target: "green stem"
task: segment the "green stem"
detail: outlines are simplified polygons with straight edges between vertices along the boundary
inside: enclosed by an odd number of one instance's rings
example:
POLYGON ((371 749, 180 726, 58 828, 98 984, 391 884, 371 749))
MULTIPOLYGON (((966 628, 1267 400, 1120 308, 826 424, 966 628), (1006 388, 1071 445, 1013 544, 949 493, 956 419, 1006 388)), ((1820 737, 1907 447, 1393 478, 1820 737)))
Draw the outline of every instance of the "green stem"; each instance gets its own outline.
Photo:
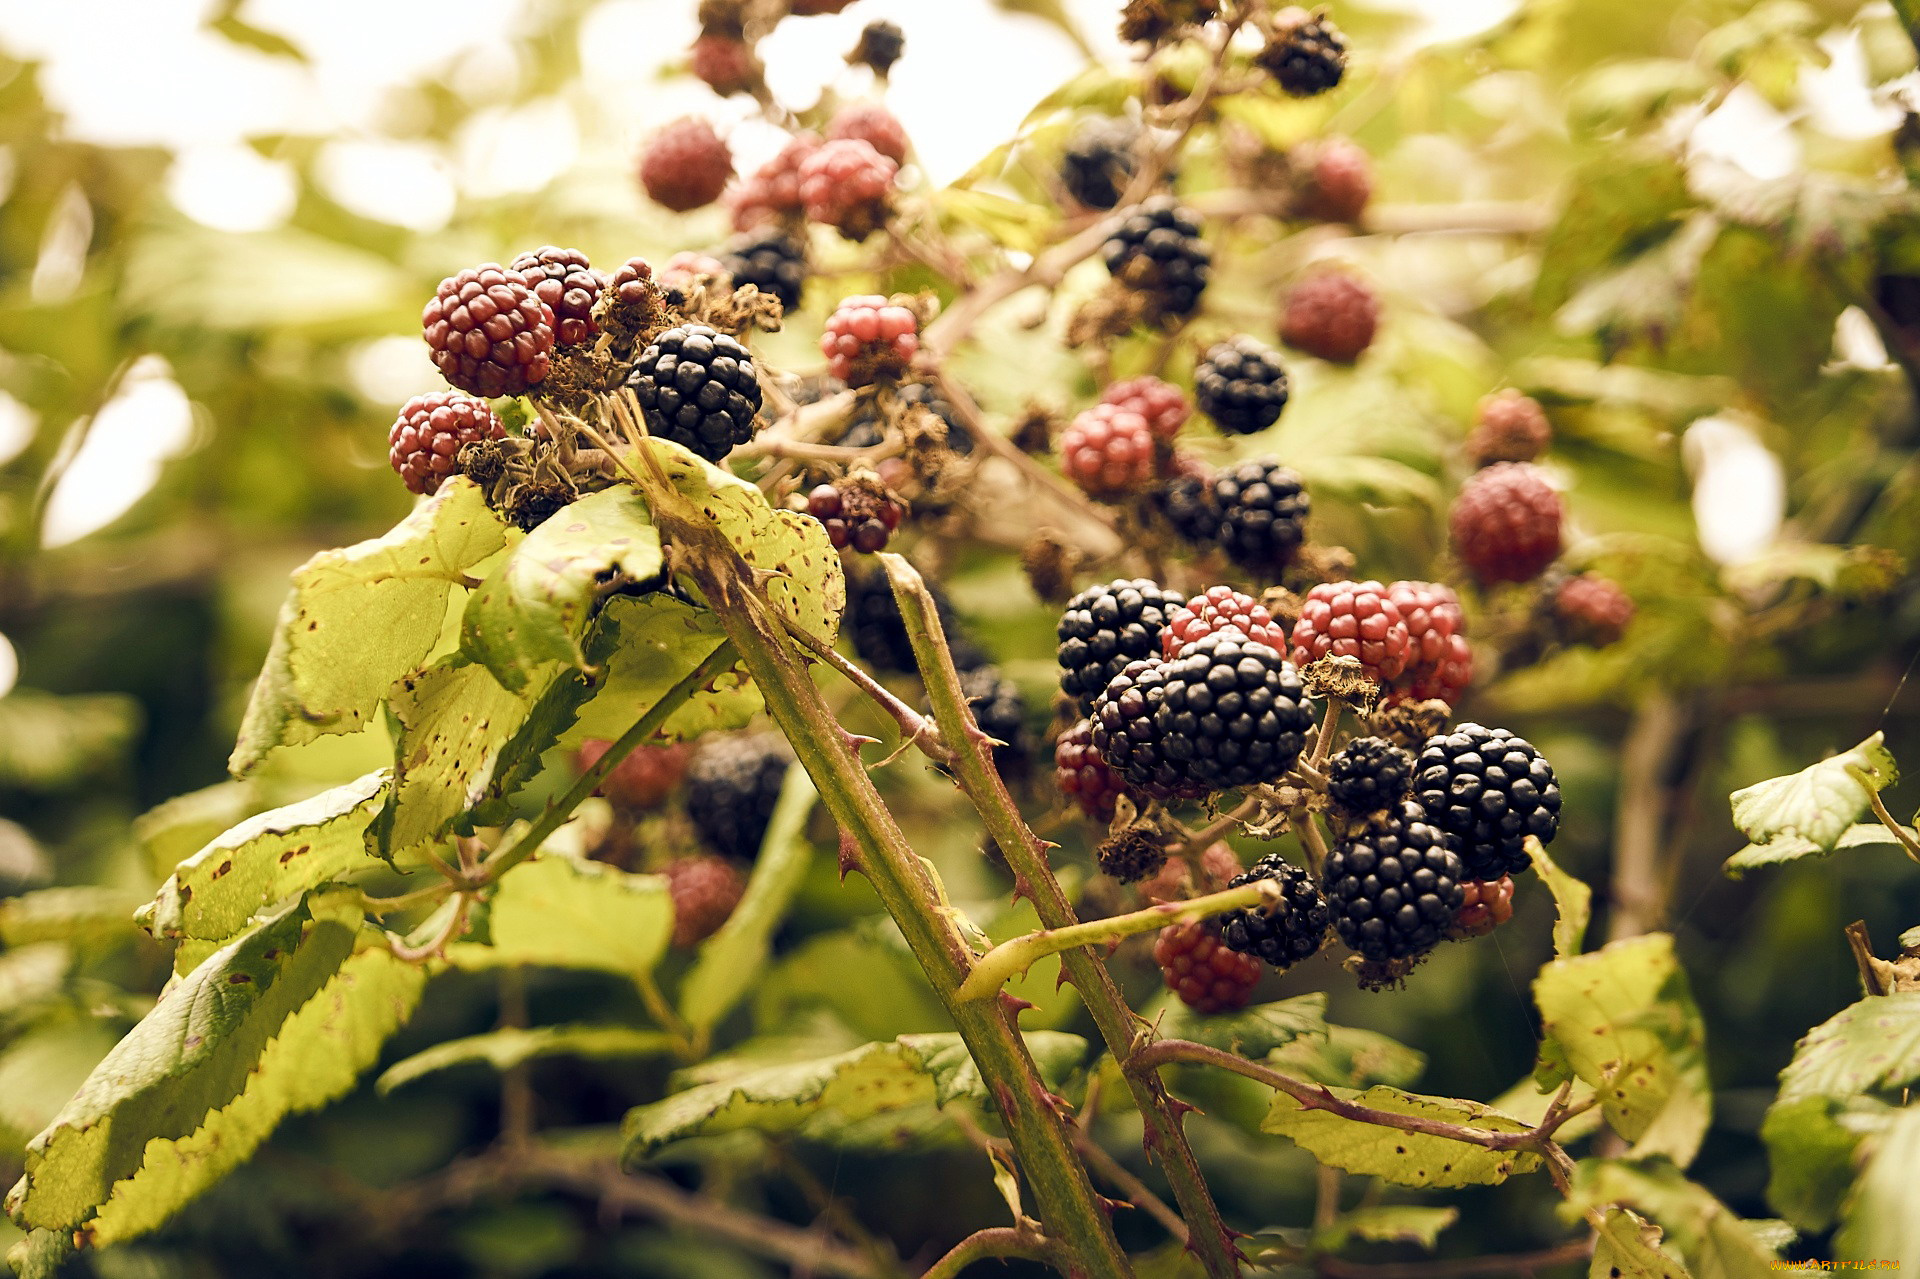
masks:
MULTIPOLYGON (((930 594, 914 568, 898 555, 884 554, 880 557, 889 575, 942 736, 954 751, 956 774, 1046 928, 1069 928, 1080 922, 1046 860, 1043 843, 1028 828, 992 761, 991 742, 974 721, 930 594)), ((1178 1113, 1156 1073, 1127 1071, 1126 1080, 1144 1123, 1146 1149, 1159 1157, 1179 1209, 1192 1230, 1188 1244, 1211 1279, 1238 1279, 1238 1255, 1184 1134, 1178 1113)), ((1101 959, 1082 947, 1062 952, 1063 971, 1074 983, 1115 1060, 1124 1063, 1134 1046, 1138 1021, 1101 959)))
POLYGON ((1045 1240, 1038 1238, 1028 1231, 1014 1227, 994 1227, 980 1230, 962 1240, 923 1273, 920 1279, 957 1279, 974 1261, 1015 1258, 1038 1261, 1053 1261, 1052 1251, 1045 1240))
POLYGON ((1881 796, 1868 777, 1859 769, 1848 769, 1850 773, 1867 792, 1872 810, 1880 821, 1895 838, 1910 859, 1920 863, 1920 842, 1916 842, 1913 835, 1894 818, 1885 805, 1881 796))
POLYGON ((1275 880, 1262 881, 1183 901, 1164 902, 1137 911, 1058 928, 1044 929, 1008 940, 981 957, 956 994, 963 1001, 989 998, 1041 959, 1078 948, 1095 946, 1171 925, 1204 918, 1234 910, 1255 908, 1276 903, 1280 896, 1275 880))
POLYGON ((942 999, 993 1098, 1047 1235, 1054 1242, 1061 1267, 1085 1279, 1130 1279, 1132 1272, 1066 1127, 1012 1018, 999 1002, 961 1003, 954 994, 973 961, 973 953, 950 919, 939 911, 940 891, 927 864, 914 852, 808 673, 752 570, 695 507, 657 473, 644 486, 652 500, 656 521, 738 649, 768 708, 858 856, 859 865, 942 999))
POLYGON ((551 804, 515 844, 495 853, 478 867, 480 883, 492 882, 537 851, 547 838, 569 819, 577 808, 596 791, 608 775, 639 745, 654 734, 695 692, 705 687, 740 658, 731 642, 723 642, 694 670, 662 694, 653 706, 620 736, 565 794, 551 804))

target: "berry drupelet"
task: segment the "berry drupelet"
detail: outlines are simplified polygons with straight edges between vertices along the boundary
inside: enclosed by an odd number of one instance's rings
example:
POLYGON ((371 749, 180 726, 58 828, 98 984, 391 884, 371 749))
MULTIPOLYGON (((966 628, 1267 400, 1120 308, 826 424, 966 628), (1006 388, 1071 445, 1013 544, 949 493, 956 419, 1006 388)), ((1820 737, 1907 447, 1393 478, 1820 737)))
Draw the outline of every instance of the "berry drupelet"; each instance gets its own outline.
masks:
POLYGON ((1466 621, 1456 593, 1444 584, 1400 580, 1388 586, 1388 599, 1398 608, 1410 634, 1411 652, 1405 669, 1395 683, 1393 696, 1418 701, 1437 699, 1455 706, 1472 679, 1472 653, 1465 636, 1466 621))
POLYGON ((1056 781, 1061 791, 1071 797, 1088 817, 1103 824, 1111 821, 1115 813, 1116 801, 1125 791, 1124 783, 1093 745, 1091 724, 1083 718, 1065 732, 1056 741, 1054 755, 1056 781))
POLYGON ((510 263, 510 269, 521 273, 532 286, 535 294, 554 313, 557 344, 561 347, 571 347, 589 340, 599 332, 592 318, 593 309, 606 285, 605 277, 591 268, 587 255, 576 249, 546 246, 518 256, 510 263))
POLYGON ((1078 414, 1061 435, 1058 444, 1063 472, 1080 488, 1094 498, 1112 499, 1149 486, 1157 471, 1154 435, 1146 419, 1135 411, 1102 402, 1078 414))
POLYGON ((918 350, 918 320, 912 311, 875 294, 844 298, 827 322, 819 347, 828 360, 828 373, 853 388, 903 377, 918 350))
POLYGON ((1138 413, 1147 423, 1155 439, 1163 444, 1171 444, 1191 415, 1193 406, 1184 392, 1178 387, 1157 377, 1144 375, 1110 384, 1101 394, 1100 402, 1138 413))

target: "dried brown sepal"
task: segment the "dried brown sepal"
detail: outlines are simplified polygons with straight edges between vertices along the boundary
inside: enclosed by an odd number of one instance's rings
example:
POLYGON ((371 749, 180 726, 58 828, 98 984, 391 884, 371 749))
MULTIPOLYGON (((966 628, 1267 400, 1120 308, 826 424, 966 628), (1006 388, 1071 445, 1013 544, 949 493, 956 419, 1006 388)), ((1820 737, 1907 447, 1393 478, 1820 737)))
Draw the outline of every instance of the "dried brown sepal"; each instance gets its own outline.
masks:
POLYGON ((1302 597, 1283 587, 1276 586, 1265 589, 1259 597, 1259 602, 1276 622, 1289 630, 1298 619, 1304 602, 1302 597))
POLYGON ((1382 737, 1404 749, 1417 753, 1429 738, 1443 731, 1452 713, 1447 703, 1436 698, 1423 701, 1393 703, 1380 708, 1372 715, 1370 723, 1373 734, 1382 737))
POLYGON ((1053 440, 1063 426, 1063 416, 1053 407, 1034 401, 1029 401, 1014 422, 1009 438, 1016 448, 1031 455, 1046 455, 1052 452, 1053 440))
POLYGON ((1343 656, 1327 656, 1308 664, 1302 673, 1309 697, 1337 699, 1365 713, 1370 711, 1380 695, 1379 685, 1358 658, 1343 656))
POLYGON ((1147 825, 1133 825, 1104 840, 1095 850, 1095 859, 1102 872, 1123 883, 1135 883, 1153 874, 1167 863, 1167 851, 1158 831, 1147 825))
POLYGON ((1072 596, 1074 589, 1074 576, 1081 559, 1081 553, 1052 530, 1042 529, 1021 549, 1021 565, 1034 592, 1043 601, 1050 604, 1063 604, 1072 596))
POLYGON ((1112 281, 1082 305, 1068 320, 1064 339, 1069 347, 1078 347, 1124 336, 1148 321, 1153 312, 1151 296, 1120 281, 1112 281))
POLYGON ((1369 960, 1356 955, 1348 957, 1344 966, 1354 974, 1361 989, 1371 992, 1379 992, 1405 988, 1407 976, 1428 957, 1427 952, 1418 955, 1389 960, 1369 960))
POLYGON ((1186 27, 1204 22, 1219 15, 1217 0, 1129 0, 1123 10, 1119 26, 1119 37, 1125 41, 1163 42, 1186 27))
POLYGON ((1346 547, 1309 544, 1300 547, 1282 580, 1286 586, 1303 594, 1313 586, 1324 583, 1353 580, 1357 566, 1357 555, 1346 547))

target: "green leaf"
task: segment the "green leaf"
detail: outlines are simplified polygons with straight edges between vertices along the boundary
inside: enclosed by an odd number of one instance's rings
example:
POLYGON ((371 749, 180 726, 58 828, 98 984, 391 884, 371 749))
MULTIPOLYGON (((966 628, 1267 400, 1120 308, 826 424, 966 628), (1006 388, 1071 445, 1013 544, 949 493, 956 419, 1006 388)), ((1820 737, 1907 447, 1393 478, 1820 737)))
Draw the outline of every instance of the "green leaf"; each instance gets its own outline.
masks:
POLYGON ((182 861, 263 807, 256 799, 261 786, 255 780, 225 781, 167 800, 133 821, 133 834, 147 853, 148 863, 157 877, 165 878, 182 861))
POLYGON ((750 567, 777 574, 766 582, 766 599, 790 619, 824 640, 835 637, 847 598, 841 560, 829 541, 823 523, 801 513, 772 507, 759 488, 670 441, 651 436, 643 443, 652 450, 670 482, 701 509, 750 567))
POLYGON ((582 641, 594 604, 615 589, 652 581, 659 576, 663 562, 659 538, 643 499, 630 487, 616 486, 582 497, 541 524, 517 545, 470 597, 463 616, 461 640, 464 651, 491 671, 503 687, 523 692, 538 669, 556 662, 579 668, 588 665, 582 641))
POLYGON ((1326 994, 1317 992, 1256 1006, 1232 1014, 1208 1015, 1195 1012, 1176 999, 1164 1000, 1159 1020, 1160 1036, 1203 1043, 1257 1061, 1300 1040, 1325 1046, 1329 1031, 1325 1020, 1326 994))
MULTIPOLYGON (((501 803, 540 771, 542 755, 558 747, 575 751, 586 739, 616 740, 667 691, 705 660, 727 637, 713 613, 664 594, 614 597, 603 606, 590 629, 585 651, 592 674, 566 670, 538 697, 519 731, 501 754, 505 764, 491 785, 494 798, 478 815, 485 820, 504 820, 507 811, 501 803)), ((738 665, 687 700, 662 726, 658 741, 688 740, 707 733, 745 727, 763 707, 759 692, 738 665)))
POLYGON ((1417 1080, 1425 1068, 1425 1055, 1378 1032, 1330 1024, 1324 1040, 1303 1036, 1269 1054, 1266 1062, 1276 1069, 1329 1086, 1360 1088, 1379 1083, 1404 1088, 1417 1080))
POLYGON ((1920 1107, 1909 1107, 1901 1111, 1892 1126, 1875 1141, 1867 1163, 1845 1205, 1842 1225, 1835 1241, 1835 1260, 1908 1261, 1920 1257, 1920 1107))
POLYGON ((129 311, 187 331, 253 334, 335 328, 349 331, 356 337, 388 330, 409 310, 417 316, 417 279, 377 253, 293 227, 261 232, 214 231, 178 218, 128 240, 130 247, 119 298, 129 311), (301 298, 301 306, 285 306, 287 297, 301 298), (274 280, 273 288, 259 287, 262 280, 274 280))
POLYGON ((950 230, 956 227, 977 230, 1002 247, 1026 253, 1036 253, 1045 247, 1053 220, 1042 206, 990 192, 952 186, 934 195, 935 209, 943 227, 950 230))
POLYGON ((0 941, 10 948, 47 941, 86 943, 132 937, 133 911, 140 903, 130 895, 116 888, 77 886, 44 889, 0 901, 0 941))
POLYGON ((1793 1059, 1782 1072, 1778 1102, 1783 1104, 1809 1097, 1826 1097, 1843 1100, 1868 1091, 1901 1089, 1920 1077, 1920 991, 1865 997, 1812 1030, 1798 1043, 1793 1059))
MULTIPOLYGON (((1355 1174, 1377 1176, 1394 1184, 1418 1187, 1451 1187, 1500 1184, 1512 1174, 1533 1172, 1541 1165, 1539 1155, 1529 1152, 1494 1150, 1448 1138, 1350 1119, 1325 1110, 1307 1109, 1288 1093, 1276 1092, 1262 1130, 1289 1138, 1322 1163, 1355 1174)), ((1418 1095, 1387 1086, 1376 1086, 1361 1092, 1345 1088, 1328 1089, 1335 1098, 1398 1115, 1418 1116, 1495 1133, 1520 1133, 1529 1129, 1524 1122, 1474 1101, 1418 1095)))
POLYGON ((1635 1158, 1663 1154, 1684 1168, 1697 1151, 1708 1124, 1711 1096, 1704 1055, 1705 1028, 1667 934, 1655 934, 1613 942, 1599 951, 1547 964, 1535 978, 1534 993, 1542 1014, 1546 1038, 1575 1076, 1594 1087, 1611 1127, 1632 1142, 1635 1158))
POLYGON ((264 1048, 339 969, 353 949, 357 924, 334 912, 318 918, 304 901, 222 948, 162 996, 152 1011, 111 1051, 58 1116, 27 1148, 24 1175, 9 1197, 8 1208, 17 1221, 28 1227, 75 1228, 103 1204, 114 1185, 141 1169, 149 1141, 186 1138, 245 1089, 264 1048))
POLYGON ((1685 1265, 1662 1246, 1660 1230, 1626 1208, 1608 1207, 1596 1227, 1595 1249, 1589 1268, 1590 1279, 1691 1279, 1685 1265))
POLYGON ((1591 913, 1591 889, 1587 884, 1567 873, 1554 862, 1536 837, 1528 835, 1525 842, 1526 850, 1535 868, 1553 896, 1556 912, 1553 939, 1556 958, 1569 959, 1580 954, 1591 913))
POLYGON ((157 938, 223 941, 241 932, 253 917, 295 894, 382 864, 366 850, 366 831, 387 800, 389 774, 382 769, 295 804, 256 815, 218 836, 176 867, 154 900, 150 927, 157 938))
POLYGON ((1731 797, 1733 823, 1755 845, 1765 846, 1783 838, 1813 844, 1813 851, 1832 852, 1845 832, 1869 809, 1870 795, 1898 781, 1898 767, 1884 743, 1884 734, 1877 732, 1855 747, 1788 776, 1773 778, 1735 792, 1731 797))
POLYGON ((1318 1251, 1337 1252, 1352 1240, 1413 1243, 1430 1250, 1436 1246, 1439 1234, 1459 1218, 1458 1208, 1394 1204, 1359 1207, 1342 1214, 1333 1224, 1315 1234, 1312 1246, 1318 1251))
POLYGON ((114 1045, 118 1037, 113 1030, 95 1019, 52 1018, 12 1040, 0 1055, 0 1129, 11 1130, 10 1144, 16 1145, 48 1125, 114 1045))
POLYGON ((316 994, 288 1018, 248 1073, 241 1095, 210 1115, 200 1129, 176 1140, 149 1141, 141 1168, 131 1179, 119 1183, 86 1231, 92 1244, 103 1247, 150 1232, 250 1156, 286 1117, 320 1108, 348 1093, 377 1058, 386 1041, 409 1020, 425 985, 426 970, 396 958, 381 931, 367 926, 359 931, 356 950, 316 994))
POLYGON ((683 1018, 696 1031, 712 1030, 763 978, 772 952, 772 938, 806 876, 814 851, 805 838, 805 828, 818 794, 805 768, 789 767, 743 898, 718 932, 705 942, 683 984, 680 1003, 683 1018))
POLYGON ((530 713, 530 701, 502 687, 488 670, 457 653, 399 681, 390 697, 388 711, 395 752, 391 798, 369 829, 369 846, 390 861, 404 851, 442 839, 461 817, 491 794, 499 762, 530 713))
POLYGON ((49 1000, 62 990, 72 959, 70 948, 57 942, 0 949, 0 1014, 12 1013, 49 1000))
POLYGON ((449 957, 457 966, 536 965, 609 971, 637 978, 650 972, 664 953, 672 930, 672 906, 664 877, 630 873, 603 863, 572 859, 549 850, 507 873, 501 880, 487 912, 491 944, 459 943, 449 948, 449 957))
MULTIPOLYGON (((673 1141, 748 1129, 767 1134, 791 1133, 804 1137, 830 1135, 843 1124, 926 1104, 944 1105, 957 1098, 986 1100, 986 1090, 964 1045, 957 1034, 906 1035, 890 1042, 870 1043, 830 1058, 751 1071, 724 1081, 701 1085, 628 1112, 623 1128, 626 1163, 635 1164, 673 1141)), ((1087 1044, 1077 1036, 1042 1031, 1025 1036, 1044 1081, 1055 1083, 1082 1061, 1087 1044)))
POLYGON ((1767 1188, 1767 1202, 1800 1229, 1814 1234, 1831 1226, 1854 1179, 1855 1157, 1862 1135, 1842 1122, 1843 1103, 1830 1097, 1808 1096, 1791 1101, 1778 1101, 1767 1110, 1760 1133, 1768 1148, 1770 1177, 1767 1188))
POLYGON ((449 596, 470 568, 505 546, 508 531, 486 506, 480 490, 462 476, 448 481, 388 534, 347 548, 320 552, 294 573, 261 675, 255 686, 229 766, 236 777, 252 771, 277 746, 309 741, 324 735, 352 733, 366 727, 393 684, 423 663, 442 634, 449 596))
POLYGON ((1661 1225, 1668 1249, 1678 1253, 1698 1279, 1765 1279, 1779 1261, 1778 1252, 1762 1243, 1757 1233, 1705 1188, 1693 1182, 1665 1159, 1638 1163, 1609 1159, 1589 1159, 1578 1164, 1569 1203, 1575 1208, 1598 1211, 1611 1204, 1630 1208, 1661 1225))
POLYGON ((117 694, 58 696, 30 689, 18 689, 0 698, 0 783, 22 790, 41 791, 64 787, 123 756, 140 725, 140 705, 134 699, 117 694))
POLYGON ((380 1075, 375 1087, 383 1095, 437 1071, 468 1064, 483 1064, 502 1072, 536 1059, 559 1056, 606 1060, 652 1057, 672 1053, 675 1041, 666 1032, 613 1025, 555 1025, 532 1028, 507 1028, 447 1041, 397 1062, 380 1075))
MULTIPOLYGON (((1815 841, 1799 835, 1782 834, 1763 844, 1750 844, 1728 859, 1723 866, 1724 873, 1738 879, 1748 870, 1787 862, 1810 856, 1828 857, 1833 851, 1877 845, 1900 846, 1900 840, 1882 823, 1875 821, 1846 827, 1831 849, 1824 849, 1815 841)), ((1920 838, 1910 826, 1905 831, 1910 838, 1920 838)))

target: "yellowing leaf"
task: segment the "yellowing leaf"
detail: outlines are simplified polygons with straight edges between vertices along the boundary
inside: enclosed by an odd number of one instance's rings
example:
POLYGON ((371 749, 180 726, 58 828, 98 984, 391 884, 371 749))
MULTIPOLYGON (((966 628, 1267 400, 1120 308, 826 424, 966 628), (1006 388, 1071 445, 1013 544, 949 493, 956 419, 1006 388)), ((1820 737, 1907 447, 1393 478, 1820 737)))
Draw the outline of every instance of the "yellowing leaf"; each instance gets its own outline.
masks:
MULTIPOLYGON (((1418 1187, 1451 1187, 1499 1183, 1515 1173, 1530 1173, 1539 1167, 1540 1157, 1532 1152, 1497 1150, 1448 1138, 1351 1119, 1326 1110, 1308 1109, 1288 1093, 1277 1092, 1261 1129, 1287 1137, 1324 1164, 1352 1173, 1376 1176, 1395 1184, 1418 1187)), ((1387 1086, 1376 1086, 1361 1092, 1339 1087, 1328 1090, 1337 1099, 1400 1115, 1417 1116, 1495 1133, 1524 1133, 1528 1124, 1473 1101, 1418 1095, 1387 1086)))
POLYGON ((367 726, 392 685, 425 661, 442 632, 448 598, 467 570, 504 546, 508 532, 470 481, 455 477, 386 535, 347 548, 321 552, 295 572, 261 675, 256 683, 229 766, 236 776, 250 772, 278 745, 302 743, 323 735, 353 733, 367 726))
POLYGON ((1574 1075, 1596 1090, 1610 1126, 1633 1142, 1635 1158, 1663 1154, 1684 1168, 1696 1152, 1708 1124, 1711 1094, 1706 1068, 1704 1026, 1667 934, 1653 934, 1611 943, 1599 951, 1547 964, 1533 983, 1547 1039, 1542 1055, 1558 1055, 1574 1075))
POLYGON ((563 1056, 605 1060, 658 1056, 673 1052, 674 1040, 666 1032, 615 1025, 556 1025, 531 1028, 504 1027, 487 1033, 446 1041, 399 1061, 385 1071, 376 1082, 379 1093, 385 1094, 432 1073, 461 1065, 483 1064, 499 1072, 544 1057, 563 1056))
POLYGON ((1871 794, 1896 782, 1900 773, 1884 742, 1884 734, 1877 732, 1851 750, 1818 762, 1795 774, 1773 778, 1734 792, 1731 799, 1733 822, 1754 845, 1765 846, 1783 838, 1802 853, 1833 851, 1846 831, 1867 811, 1871 794))
POLYGON ((665 951, 672 928, 672 908, 664 877, 629 873, 603 863, 578 860, 548 851, 503 875, 487 915, 491 944, 462 943, 450 948, 449 957, 458 965, 531 964, 604 970, 636 977, 649 973, 665 951))

